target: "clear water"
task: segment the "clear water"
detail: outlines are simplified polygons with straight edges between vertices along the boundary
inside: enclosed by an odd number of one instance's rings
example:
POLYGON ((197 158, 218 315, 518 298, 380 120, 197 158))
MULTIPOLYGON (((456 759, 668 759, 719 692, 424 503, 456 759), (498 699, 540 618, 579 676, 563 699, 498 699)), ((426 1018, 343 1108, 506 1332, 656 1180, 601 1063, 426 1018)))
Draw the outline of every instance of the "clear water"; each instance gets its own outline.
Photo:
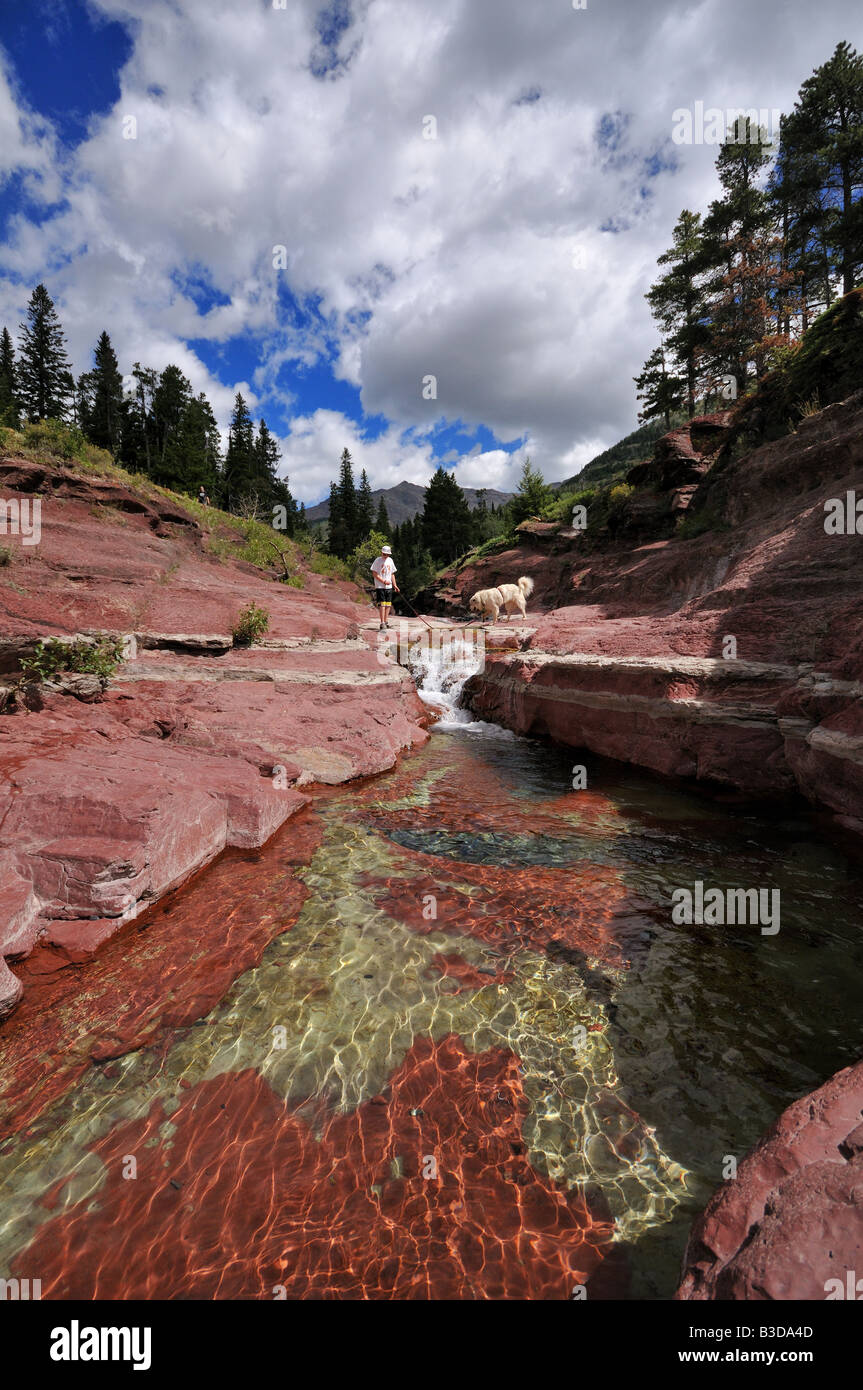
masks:
MULTIPOLYGON (((816 833, 804 812, 767 817, 587 757, 588 788, 572 790, 574 754, 453 718, 397 770, 362 786, 323 794, 258 854, 229 853, 207 874, 79 972, 60 971, 48 1001, 0 1034, 6 1089, 0 1108, 0 1274, 43 1279, 43 1297, 328 1297, 568 1298, 583 1281, 592 1297, 669 1298, 691 1221, 721 1180, 728 1155, 740 1158, 784 1107, 863 1051, 863 892, 856 869, 816 833), (756 926, 684 926, 671 922, 672 890, 695 883, 781 889, 781 932, 764 937, 756 926), (213 960, 227 969, 252 930, 263 932, 260 949, 229 986, 214 984, 213 960)), ((420 677, 457 707, 459 681, 436 668, 420 677)))

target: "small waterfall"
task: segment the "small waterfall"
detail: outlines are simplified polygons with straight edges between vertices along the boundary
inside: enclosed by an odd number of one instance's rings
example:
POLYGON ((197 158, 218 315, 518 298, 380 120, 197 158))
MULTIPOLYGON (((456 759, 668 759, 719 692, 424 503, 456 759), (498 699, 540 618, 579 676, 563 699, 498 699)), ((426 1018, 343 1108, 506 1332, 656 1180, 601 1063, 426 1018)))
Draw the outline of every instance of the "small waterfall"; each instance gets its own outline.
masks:
POLYGON ((452 632, 443 627, 411 643, 402 660, 414 677, 419 695, 440 717, 435 727, 441 730, 459 730, 486 736, 514 739, 515 735, 496 724, 476 719, 461 703, 464 686, 470 677, 483 670, 485 662, 484 634, 482 629, 452 632))

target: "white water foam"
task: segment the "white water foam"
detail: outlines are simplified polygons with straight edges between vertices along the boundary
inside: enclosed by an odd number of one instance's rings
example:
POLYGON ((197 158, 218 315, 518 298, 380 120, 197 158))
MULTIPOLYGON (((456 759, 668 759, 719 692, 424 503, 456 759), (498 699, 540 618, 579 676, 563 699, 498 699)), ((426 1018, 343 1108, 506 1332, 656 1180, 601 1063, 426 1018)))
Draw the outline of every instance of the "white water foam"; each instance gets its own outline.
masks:
POLYGON ((464 686, 469 679, 484 668, 485 655, 482 631, 474 634, 478 641, 448 633, 446 629, 436 629, 434 638, 411 647, 406 663, 414 676, 419 696, 440 716, 434 728, 445 731, 459 730, 476 735, 513 740, 516 735, 496 724, 476 719, 462 704, 464 686), (439 630, 442 636, 435 640, 439 630))

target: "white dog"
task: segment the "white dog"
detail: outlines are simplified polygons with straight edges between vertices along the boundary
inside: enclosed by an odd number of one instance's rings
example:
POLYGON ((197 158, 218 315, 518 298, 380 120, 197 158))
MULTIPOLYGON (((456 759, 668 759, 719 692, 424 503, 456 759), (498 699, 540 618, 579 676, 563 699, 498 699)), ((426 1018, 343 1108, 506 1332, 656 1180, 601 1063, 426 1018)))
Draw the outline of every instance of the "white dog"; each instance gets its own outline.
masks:
POLYGON ((492 623, 496 623, 501 609, 505 610, 509 622, 512 609, 518 609, 522 618, 526 618, 526 598, 532 594, 534 587, 534 581, 528 577, 520 577, 516 584, 509 583, 476 592, 470 600, 469 606, 471 611, 479 614, 492 613, 492 623))

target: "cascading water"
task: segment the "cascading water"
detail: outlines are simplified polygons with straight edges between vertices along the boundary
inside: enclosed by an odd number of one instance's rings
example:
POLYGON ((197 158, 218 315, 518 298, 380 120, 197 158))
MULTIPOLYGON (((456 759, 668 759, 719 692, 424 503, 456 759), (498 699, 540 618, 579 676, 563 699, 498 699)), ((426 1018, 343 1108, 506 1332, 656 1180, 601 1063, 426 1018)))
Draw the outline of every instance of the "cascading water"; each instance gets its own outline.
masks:
POLYGON ((419 636, 413 635, 402 660, 414 677, 419 695, 440 717, 436 726, 440 730, 460 730, 482 735, 514 740, 515 735, 497 725, 476 719, 470 711, 462 705, 464 687, 469 679, 483 670, 485 659, 484 631, 480 628, 451 631, 445 628, 434 628, 419 636))

